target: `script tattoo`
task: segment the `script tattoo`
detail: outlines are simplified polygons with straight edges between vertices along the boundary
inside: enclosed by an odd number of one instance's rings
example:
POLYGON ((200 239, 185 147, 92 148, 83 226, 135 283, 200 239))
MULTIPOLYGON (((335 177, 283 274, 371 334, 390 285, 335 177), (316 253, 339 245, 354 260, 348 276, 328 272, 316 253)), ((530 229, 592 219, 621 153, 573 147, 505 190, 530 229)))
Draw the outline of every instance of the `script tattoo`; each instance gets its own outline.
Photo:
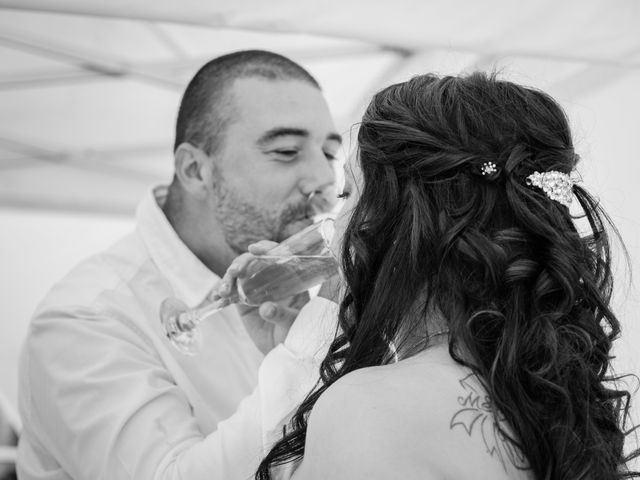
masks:
POLYGON ((472 379, 476 375, 472 373, 459 381, 464 393, 463 395, 458 397, 458 402, 461 407, 453 416, 450 423, 451 430, 458 426, 462 427, 470 437, 479 433, 490 456, 495 457, 499 460, 506 472, 508 461, 518 469, 523 470, 529 469, 529 465, 522 451, 498 429, 498 422, 504 422, 504 419, 492 410, 491 400, 488 395, 478 389, 472 379), (494 419, 496 414, 498 418, 494 419))

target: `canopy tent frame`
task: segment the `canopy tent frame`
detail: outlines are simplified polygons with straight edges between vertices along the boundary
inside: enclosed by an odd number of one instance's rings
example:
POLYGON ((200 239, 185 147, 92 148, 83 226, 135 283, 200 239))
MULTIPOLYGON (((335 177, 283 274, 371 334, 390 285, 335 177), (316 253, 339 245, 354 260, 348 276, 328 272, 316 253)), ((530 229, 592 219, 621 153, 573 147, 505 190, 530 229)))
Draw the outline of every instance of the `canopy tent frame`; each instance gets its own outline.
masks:
MULTIPOLYGON (((10 51, 21 52, 44 60, 44 67, 0 74, 0 93, 42 92, 46 88, 84 87, 96 82, 127 81, 179 95, 185 85, 185 78, 211 58, 201 53, 191 54, 175 35, 175 26, 198 27, 202 30, 318 35, 346 40, 342 44, 304 47, 293 44, 276 50, 301 62, 385 56, 386 63, 358 86, 340 120, 339 128, 346 128, 358 119, 373 93, 381 87, 438 64, 443 52, 458 54, 465 59, 459 66, 460 70, 493 70, 497 64, 513 59, 572 65, 571 69, 552 79, 546 89, 565 102, 574 102, 640 71, 640 41, 630 41, 626 49, 618 45, 612 56, 577 48, 551 49, 546 42, 472 42, 463 35, 451 35, 445 38, 416 35, 416 41, 407 41, 407 35, 395 38, 384 28, 365 28, 355 20, 350 28, 321 21, 331 17, 330 8, 339 4, 338 0, 329 0, 317 21, 311 16, 305 15, 298 26, 295 16, 314 12, 309 1, 282 0, 255 14, 247 8, 248 0, 239 0, 230 6, 221 1, 186 0, 178 4, 171 0, 122 2, 67 0, 0 0, 0 10, 79 19, 135 22, 148 31, 164 49, 163 55, 149 59, 131 58, 70 40, 65 37, 47 38, 47 31, 21 29, 20 23, 0 30, 0 46, 10 51)), ((122 179, 141 185, 157 181, 157 173, 144 170, 144 162, 154 156, 171 156, 170 145, 143 138, 125 143, 88 146, 55 145, 55 139, 35 138, 40 132, 26 134, 3 127, 0 133, 0 147, 5 153, 0 162, 0 173, 17 174, 21 170, 58 165, 89 174, 102 174, 112 179, 122 179)), ((0 206, 53 209, 87 210, 87 203, 95 206, 98 202, 84 196, 78 201, 57 198, 55 191, 41 188, 12 197, 11 189, 0 194, 0 206)), ((559 18, 552 27, 557 30, 564 20, 573 20, 573 34, 592 10, 604 4, 604 0, 590 0, 588 4, 575 0, 568 0, 568 4, 553 10, 559 18), (578 13, 572 18, 572 7, 578 13)), ((443 0, 399 0, 396 10, 406 9, 405 18, 410 14, 410 7, 421 8, 425 5, 437 10, 447 3, 443 0)), ((483 8, 527 9, 496 0, 488 0, 483 8)), ((131 211, 120 204, 98 206, 97 211, 119 213, 131 211)), ((631 17, 640 19, 640 6, 633 11, 629 0, 621 0, 631 17)), ((588 36, 588 32, 571 41, 577 45, 588 36)), ((551 5, 552 0, 535 0, 532 4, 551 5)), ((363 0, 353 0, 347 3, 363 6, 363 0)), ((506 12, 497 10, 493 16, 500 18, 506 12)), ((516 32, 519 27, 514 23, 507 31, 516 32)), ((379 4, 368 4, 372 10, 380 9, 379 4)), ((531 22, 544 20, 539 13, 531 22)), ((616 14, 611 18, 619 20, 624 16, 616 14)), ((517 20, 526 19, 526 11, 517 20)))

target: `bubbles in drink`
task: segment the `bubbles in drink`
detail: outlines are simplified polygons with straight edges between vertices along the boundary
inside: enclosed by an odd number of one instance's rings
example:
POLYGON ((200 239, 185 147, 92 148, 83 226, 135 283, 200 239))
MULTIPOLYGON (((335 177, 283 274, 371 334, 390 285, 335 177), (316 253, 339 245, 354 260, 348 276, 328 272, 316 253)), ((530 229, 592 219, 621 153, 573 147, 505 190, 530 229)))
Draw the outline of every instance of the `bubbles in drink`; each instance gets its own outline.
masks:
POLYGON ((238 290, 243 302, 247 304, 257 306, 266 301, 278 301, 303 292, 323 282, 338 273, 338 264, 331 256, 288 256, 284 257, 264 256, 255 259, 248 268, 249 276, 238 281, 238 290))

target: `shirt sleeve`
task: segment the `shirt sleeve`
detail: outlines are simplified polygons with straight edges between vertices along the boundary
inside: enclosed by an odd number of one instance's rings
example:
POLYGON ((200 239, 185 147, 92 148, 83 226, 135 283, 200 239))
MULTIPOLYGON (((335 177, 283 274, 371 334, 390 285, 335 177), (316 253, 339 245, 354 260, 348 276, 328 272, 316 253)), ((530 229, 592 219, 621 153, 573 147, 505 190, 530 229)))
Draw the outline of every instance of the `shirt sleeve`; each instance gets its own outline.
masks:
MULTIPOLYGON (((35 439, 74 480, 114 479, 157 480, 181 479, 198 480, 244 480, 252 477, 263 454, 268 436, 289 412, 297 406, 318 379, 318 361, 323 357, 335 324, 333 303, 316 297, 303 309, 283 345, 279 345, 266 356, 259 370, 258 383, 253 393, 242 401, 234 415, 218 424, 217 430, 205 437, 200 431, 186 396, 178 387, 147 339, 131 325, 123 329, 120 320, 88 310, 49 309, 34 320, 21 362, 21 398, 25 437, 35 439)), ((19 465, 22 480, 40 478, 29 474, 30 465, 19 465)))
POLYGON ((314 297, 300 312, 290 330, 284 343, 278 346, 266 356, 260 368, 258 389, 261 389, 262 433, 263 455, 269 450, 275 440, 279 439, 282 426, 319 380, 319 367, 336 333, 338 305, 322 297, 314 297))

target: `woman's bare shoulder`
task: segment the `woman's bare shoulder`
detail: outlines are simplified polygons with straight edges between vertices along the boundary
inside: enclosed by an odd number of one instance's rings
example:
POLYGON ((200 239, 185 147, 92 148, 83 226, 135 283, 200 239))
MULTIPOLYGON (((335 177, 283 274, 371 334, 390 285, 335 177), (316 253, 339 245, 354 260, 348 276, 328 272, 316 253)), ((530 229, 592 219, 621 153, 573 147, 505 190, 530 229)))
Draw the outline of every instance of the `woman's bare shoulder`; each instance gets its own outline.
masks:
POLYGON ((528 479, 526 463, 520 453, 496 426, 489 399, 477 378, 468 370, 443 356, 410 359, 392 365, 362 369, 349 373, 326 390, 312 410, 309 421, 304 459, 295 476, 296 480, 327 478, 340 479, 414 478, 423 480, 449 478, 528 479))
MULTIPOLYGON (((378 394, 385 393, 379 382, 384 380, 377 367, 358 370, 345 376, 329 387, 321 396, 312 409, 308 422, 304 457, 294 476, 294 480, 316 480, 329 478, 339 480, 410 478, 399 473, 397 467, 398 461, 394 452, 397 446, 394 441, 402 434, 394 430, 397 426, 393 405, 386 399, 379 398, 378 394)), ((427 480, 440 478, 437 476, 429 476, 427 471, 423 471, 420 478, 427 480)))

